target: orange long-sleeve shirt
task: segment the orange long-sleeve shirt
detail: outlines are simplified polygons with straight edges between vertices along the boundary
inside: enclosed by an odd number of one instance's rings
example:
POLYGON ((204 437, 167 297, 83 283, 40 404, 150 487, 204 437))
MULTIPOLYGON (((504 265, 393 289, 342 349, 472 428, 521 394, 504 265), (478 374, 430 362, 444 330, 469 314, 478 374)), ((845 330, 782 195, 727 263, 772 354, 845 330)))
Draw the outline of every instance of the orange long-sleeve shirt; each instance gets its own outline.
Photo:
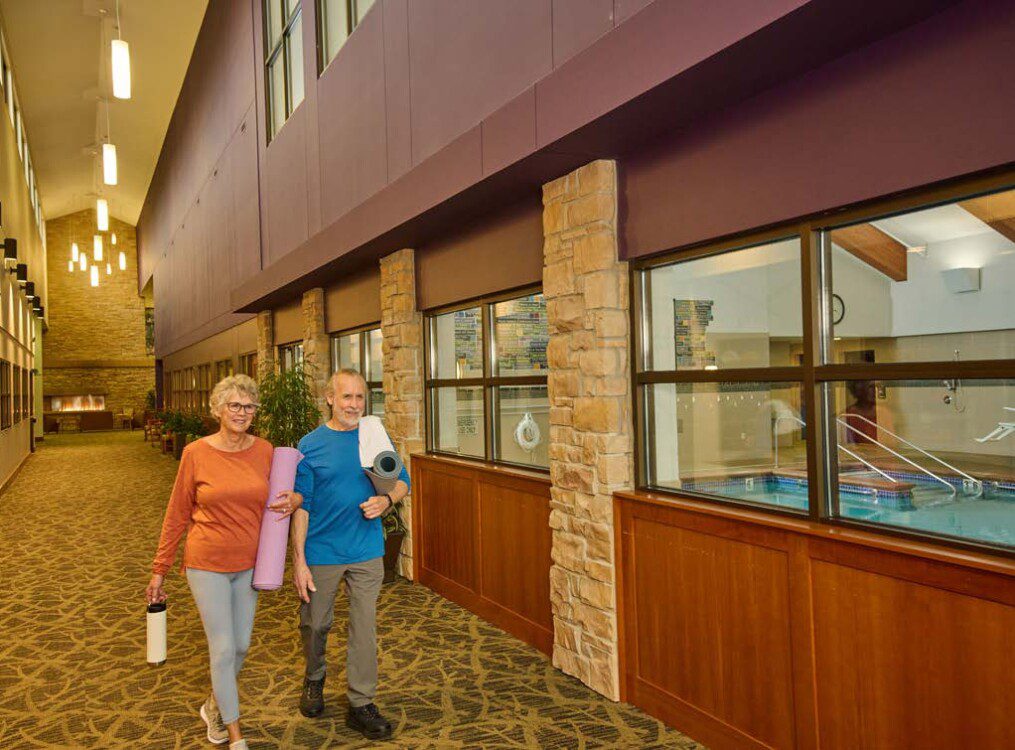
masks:
POLYGON ((250 448, 236 452, 220 451, 203 438, 185 447, 164 519, 159 545, 152 567, 154 573, 165 575, 172 565, 182 535, 187 532, 183 561, 184 567, 220 572, 235 572, 252 568, 255 563, 262 515, 268 493, 268 484, 273 448, 267 441, 257 438, 250 448))

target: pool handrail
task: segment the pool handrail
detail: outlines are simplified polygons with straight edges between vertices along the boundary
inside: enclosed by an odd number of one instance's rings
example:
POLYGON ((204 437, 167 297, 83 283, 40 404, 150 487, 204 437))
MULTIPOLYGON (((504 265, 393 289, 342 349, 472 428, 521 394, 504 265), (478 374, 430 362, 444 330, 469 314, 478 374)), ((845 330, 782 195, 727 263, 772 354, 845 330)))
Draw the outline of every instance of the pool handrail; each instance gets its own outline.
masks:
POLYGON ((935 480, 945 485, 949 490, 953 497, 957 494, 956 488, 951 484, 928 469, 920 465, 888 447, 882 443, 862 432, 845 421, 840 417, 836 417, 836 422, 847 429, 860 435, 867 441, 876 445, 910 465, 918 469, 935 480))
POLYGON ((977 490, 976 497, 982 496, 983 491, 983 485, 982 481, 951 465, 943 460, 884 427, 858 414, 845 414, 846 417, 859 419, 873 426, 877 429, 895 438, 901 442, 945 467, 973 483, 977 490))
MULTIPOLYGON (((777 431, 779 423, 783 420, 788 419, 795 422, 806 428, 806 423, 800 418, 790 413, 782 413, 776 415, 773 420, 774 469, 779 469, 779 448, 777 431)), ((861 463, 873 471, 879 474, 893 483, 900 481, 892 477, 855 453, 839 445, 838 449, 861 463)))

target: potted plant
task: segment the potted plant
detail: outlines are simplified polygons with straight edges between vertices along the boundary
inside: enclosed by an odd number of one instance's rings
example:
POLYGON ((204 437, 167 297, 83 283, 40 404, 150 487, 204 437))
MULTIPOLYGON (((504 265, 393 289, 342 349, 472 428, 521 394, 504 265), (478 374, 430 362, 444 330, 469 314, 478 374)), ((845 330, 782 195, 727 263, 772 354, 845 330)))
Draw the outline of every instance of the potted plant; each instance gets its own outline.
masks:
POLYGON ((398 574, 398 560, 404 538, 407 530, 401 515, 402 509, 402 501, 398 501, 393 507, 389 513, 382 517, 382 526, 385 542, 384 565, 384 582, 389 583, 395 580, 398 574))
MULTIPOLYGON (((281 491, 293 489, 297 465, 303 457, 295 447, 303 436, 316 428, 320 422, 320 413, 303 363, 298 363, 287 371, 271 373, 261 379, 259 386, 260 407, 257 418, 258 433, 274 445, 267 502, 281 491)), ((273 513, 265 513, 262 520, 258 551, 252 582, 253 588, 260 590, 274 590, 280 588, 283 580, 289 527, 289 519, 279 522, 273 513)))
POLYGON ((162 427, 162 443, 163 451, 167 452, 171 447, 170 443, 176 440, 176 434, 179 430, 179 427, 184 416, 182 412, 175 411, 166 412, 162 427))

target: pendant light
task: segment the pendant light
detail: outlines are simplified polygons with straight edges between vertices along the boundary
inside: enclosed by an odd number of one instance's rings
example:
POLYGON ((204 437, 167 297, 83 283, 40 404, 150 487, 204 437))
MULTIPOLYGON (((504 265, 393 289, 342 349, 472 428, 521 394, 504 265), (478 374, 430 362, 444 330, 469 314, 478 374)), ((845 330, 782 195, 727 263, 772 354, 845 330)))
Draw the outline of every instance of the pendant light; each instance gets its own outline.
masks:
POLYGON ((97 262, 102 260, 103 256, 103 249, 102 236, 97 234, 93 236, 93 260, 97 262))
POLYGON ((126 257, 124 251, 120 251, 118 261, 119 259, 119 270, 126 270, 126 257))
POLYGON ((78 262, 79 256, 79 248, 77 243, 72 243, 71 250, 71 258, 72 262, 78 262))
POLYGON ((104 143, 102 148, 103 158, 103 177, 105 185, 116 185, 118 180, 117 155, 116 146, 111 143, 104 143))
POLYGON ((115 232, 111 234, 111 244, 116 246, 117 242, 117 237, 115 233, 115 232))
POLYGON ((97 221, 97 227, 99 231, 108 231, 109 227, 109 219, 108 204, 107 200, 103 198, 99 198, 96 203, 97 221))
POLYGON ((74 260, 69 260, 68 263, 68 270, 69 272, 73 272, 75 267, 75 263, 74 260))
POLYGON ((90 286, 94 287, 98 287, 99 283, 98 272, 98 265, 90 265, 90 286))
POLYGON ((131 99, 131 78, 129 48, 128 43, 119 38, 111 41, 113 92, 114 96, 119 99, 131 99))
POLYGON ((87 258, 86 254, 82 252, 79 256, 79 266, 81 271, 86 271, 88 267, 87 264, 87 258))
POLYGON ((110 276, 112 272, 111 263, 107 262, 106 265, 106 274, 110 276))

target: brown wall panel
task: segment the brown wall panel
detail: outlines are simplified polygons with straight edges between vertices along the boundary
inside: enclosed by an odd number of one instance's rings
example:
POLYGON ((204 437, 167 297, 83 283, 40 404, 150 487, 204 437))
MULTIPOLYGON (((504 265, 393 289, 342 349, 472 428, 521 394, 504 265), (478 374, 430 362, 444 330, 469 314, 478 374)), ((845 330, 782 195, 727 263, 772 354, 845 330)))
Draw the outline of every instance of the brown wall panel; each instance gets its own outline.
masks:
POLYGON ((298 300, 287 305, 274 310, 274 341, 276 345, 290 343, 296 341, 302 341, 304 336, 304 326, 301 302, 298 300))
POLYGON ((614 27, 614 0, 552 0, 553 62, 554 68, 592 44, 597 39, 614 27))
POLYGON ((163 361, 164 373, 201 364, 207 364, 228 358, 233 360, 234 368, 238 368, 238 356, 256 350, 256 319, 251 317, 248 321, 208 337, 197 343, 179 350, 167 356, 163 361))
POLYGON ((379 268, 374 267, 325 288, 325 324, 327 332, 331 333, 349 329, 377 322, 381 320, 380 273, 379 268))
POLYGON ((383 0, 384 45, 384 68, 388 181, 394 181, 412 168, 412 146, 411 139, 408 10, 408 0, 383 0))
POLYGON ((617 496, 622 681, 627 699, 711 747, 807 748, 869 748, 1006 748, 1015 744, 1015 697, 1009 687, 1015 670, 1015 564, 1006 558, 950 551, 944 548, 685 499, 624 492, 617 496))
POLYGON ((271 141, 264 154, 264 177, 261 183, 261 209, 267 234, 268 262, 276 262, 307 239, 309 233, 308 216, 308 193, 306 155, 307 131, 307 107, 298 106, 289 119, 271 141))
POLYGON ((417 256, 418 304, 421 309, 428 309, 483 295, 531 284, 540 284, 542 280, 543 249, 542 208, 539 196, 515 206, 498 215, 485 217, 482 222, 457 233, 421 247, 417 256))
POLYGON ((412 459, 414 565, 417 580, 548 654, 552 652, 553 631, 549 589, 551 533, 549 525, 549 477, 471 462, 416 454, 412 459), (524 554, 519 554, 519 544, 524 544, 524 554))

